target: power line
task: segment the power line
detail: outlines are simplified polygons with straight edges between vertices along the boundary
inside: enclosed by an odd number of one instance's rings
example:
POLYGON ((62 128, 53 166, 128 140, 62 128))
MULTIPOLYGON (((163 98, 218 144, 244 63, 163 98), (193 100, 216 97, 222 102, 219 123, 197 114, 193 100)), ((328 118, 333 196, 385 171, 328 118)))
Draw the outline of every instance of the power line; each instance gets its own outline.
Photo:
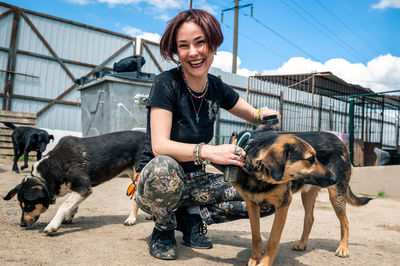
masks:
POLYGON ((267 29, 277 36, 285 41, 296 48, 316 61, 321 61, 321 60, 315 57, 311 54, 295 44, 282 35, 265 24, 253 16, 253 17, 250 16, 246 14, 243 15, 246 16, 250 17, 259 24, 263 26, 263 27, 267 29))
POLYGON ((375 40, 377 44, 378 44, 382 47, 380 48, 385 48, 380 41, 381 40, 376 39, 373 35, 370 34, 370 29, 367 28, 364 24, 360 22, 354 14, 349 11, 349 10, 344 4, 340 3, 341 6, 347 13, 352 19, 352 21, 356 22, 359 26, 363 28, 366 33, 368 33, 370 38, 375 40))
POLYGON ((358 57, 358 55, 354 53, 346 47, 336 39, 321 29, 319 25, 314 23, 304 16, 294 8, 282 0, 281 1, 284 5, 290 9, 307 22, 317 30, 325 36, 337 44, 341 47, 346 50, 354 56, 358 57))
POLYGON ((367 45, 370 49, 379 54, 379 52, 372 46, 362 38, 352 29, 338 17, 330 10, 318 0, 314 0, 323 8, 333 17, 338 21, 346 28, 352 33, 361 41, 367 45))
POLYGON ((233 55, 232 60, 232 73, 236 73, 237 69, 237 59, 238 41, 238 37, 239 17, 239 9, 247 7, 251 7, 252 14, 253 12, 253 4, 239 5, 239 0, 235 0, 235 4, 234 7, 229 8, 221 10, 221 22, 223 22, 223 16, 224 12, 234 10, 234 26, 233 43, 233 47, 232 51, 233 55))
MULTIPOLYGON (((330 15, 336 19, 343 25, 351 32, 363 42, 367 44, 367 46, 368 46, 378 54, 379 54, 379 52, 367 42, 362 39, 361 38, 361 37, 349 27, 341 20, 335 15, 325 6, 318 0, 315 0, 318 4, 326 10, 330 15)), ((389 76, 386 78, 393 82, 396 82, 389 76)))
POLYGON ((357 51, 350 45, 342 39, 334 32, 324 25, 324 23, 323 23, 310 14, 310 13, 295 2, 292 0, 288 0, 291 2, 298 8, 300 9, 311 18, 316 22, 323 28, 331 34, 336 38, 342 42, 345 46, 352 50, 357 57, 362 60, 368 61, 368 59, 366 58, 357 51))
MULTIPOLYGON (((245 38, 253 42, 267 50, 272 53, 281 58, 285 60, 288 60, 288 58, 283 56, 280 54, 276 52, 270 48, 269 48, 256 40, 255 40, 244 34, 239 31, 239 34, 245 38)), ((223 23, 221 24, 228 28, 232 30, 232 29, 233 28, 228 25, 223 23)))

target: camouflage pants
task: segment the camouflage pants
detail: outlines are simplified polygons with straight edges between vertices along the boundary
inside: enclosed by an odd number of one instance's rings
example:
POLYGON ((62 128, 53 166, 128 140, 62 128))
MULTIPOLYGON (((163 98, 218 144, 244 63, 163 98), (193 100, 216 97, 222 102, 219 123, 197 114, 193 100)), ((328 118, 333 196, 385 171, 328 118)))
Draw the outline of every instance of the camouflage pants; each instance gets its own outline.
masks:
MULTIPOLYGON (((224 182, 222 174, 216 174, 201 172, 185 173, 177 161, 168 156, 159 156, 150 161, 141 171, 137 187, 136 201, 142 210, 154 216, 156 228, 163 231, 176 229, 176 220, 174 212, 177 208, 188 206, 199 206, 202 219, 208 224, 225 222, 248 217, 246 204, 238 193, 229 182, 224 182)), ((261 210, 261 216, 271 215, 274 212, 273 208, 261 210)))

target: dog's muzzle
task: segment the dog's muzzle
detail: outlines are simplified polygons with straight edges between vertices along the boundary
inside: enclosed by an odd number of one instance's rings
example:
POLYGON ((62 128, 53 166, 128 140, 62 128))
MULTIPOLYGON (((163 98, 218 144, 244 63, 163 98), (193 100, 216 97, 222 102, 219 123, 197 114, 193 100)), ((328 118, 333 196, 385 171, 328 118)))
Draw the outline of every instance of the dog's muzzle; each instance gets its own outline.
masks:
POLYGON ((332 174, 329 178, 323 177, 307 177, 303 179, 303 181, 305 184, 309 184, 318 186, 323 188, 328 187, 337 183, 337 178, 336 176, 332 174))

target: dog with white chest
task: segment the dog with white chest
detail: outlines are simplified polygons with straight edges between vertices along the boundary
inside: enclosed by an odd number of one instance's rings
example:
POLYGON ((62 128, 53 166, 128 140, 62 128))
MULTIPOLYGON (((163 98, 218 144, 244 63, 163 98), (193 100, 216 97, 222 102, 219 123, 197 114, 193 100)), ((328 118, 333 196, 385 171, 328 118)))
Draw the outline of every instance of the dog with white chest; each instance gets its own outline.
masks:
MULTIPOLYGON (((120 131, 93 137, 80 138, 70 136, 62 138, 53 150, 45 157, 35 163, 31 175, 24 178, 20 184, 8 192, 4 199, 9 200, 18 194, 18 201, 22 210, 21 227, 31 226, 37 221, 41 213, 45 212, 55 201, 56 197, 61 197, 70 193, 68 198, 59 208, 55 216, 43 231, 47 234, 52 235, 58 230, 62 223, 71 223, 80 203, 92 193, 92 188, 109 180, 124 172, 128 174, 134 182, 135 172, 134 168, 142 155, 145 138, 145 133, 138 131, 120 131)), ((131 225, 135 223, 138 209, 135 199, 133 202, 133 210, 124 224, 131 225)))

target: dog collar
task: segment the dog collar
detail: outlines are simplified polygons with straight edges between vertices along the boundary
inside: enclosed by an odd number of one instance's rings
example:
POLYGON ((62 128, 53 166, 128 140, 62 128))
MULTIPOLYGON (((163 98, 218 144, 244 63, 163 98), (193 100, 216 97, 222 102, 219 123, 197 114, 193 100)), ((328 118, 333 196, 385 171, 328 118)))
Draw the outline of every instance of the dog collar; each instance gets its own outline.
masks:
POLYGON ((32 175, 33 176, 27 176, 26 179, 33 178, 31 179, 35 179, 39 183, 46 189, 50 199, 50 204, 55 204, 56 200, 55 196, 53 194, 50 190, 46 183, 45 179, 44 179, 41 177, 36 176, 32 175))

